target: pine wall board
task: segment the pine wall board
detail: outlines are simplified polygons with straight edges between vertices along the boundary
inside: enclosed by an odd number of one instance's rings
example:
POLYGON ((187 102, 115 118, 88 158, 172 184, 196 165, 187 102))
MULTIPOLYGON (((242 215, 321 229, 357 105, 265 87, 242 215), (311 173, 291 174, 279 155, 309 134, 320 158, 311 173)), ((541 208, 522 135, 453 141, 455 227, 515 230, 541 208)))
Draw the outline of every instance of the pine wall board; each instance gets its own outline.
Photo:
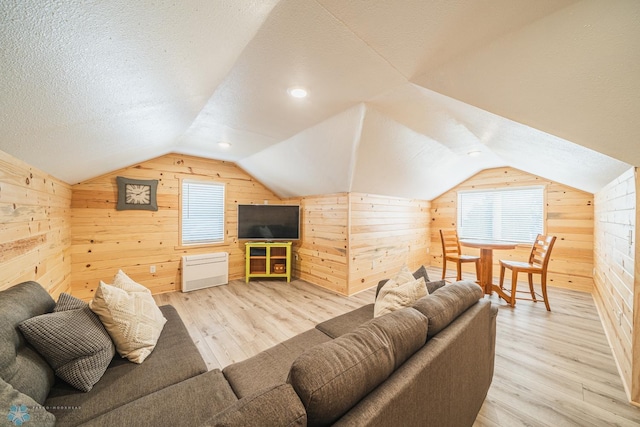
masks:
POLYGON ((426 201, 356 193, 350 193, 351 220, 350 225, 349 254, 349 295, 377 285, 380 280, 388 278, 396 274, 405 263, 413 270, 424 264, 428 266, 429 230, 429 218, 430 202, 426 201))
POLYGON ((237 204, 282 203, 279 198, 233 163, 176 154, 169 154, 164 156, 137 164, 73 186, 71 206, 71 272, 72 278, 71 285, 74 295, 84 299, 90 299, 100 281, 110 284, 118 268, 155 293, 179 290, 181 286, 181 256, 222 251, 229 253, 229 280, 245 277, 244 242, 237 239, 237 204), (224 244, 189 247, 179 246, 179 200, 181 179, 188 179, 220 182, 225 184, 226 209, 225 213, 226 235, 224 244), (116 211, 117 193, 116 176, 138 179, 157 179, 159 183, 157 193, 158 211, 116 211), (156 265, 156 273, 149 273, 152 265, 156 265))
POLYGON ((55 299, 62 292, 70 291, 71 275, 71 258, 70 254, 71 242, 71 186, 3 152, 0 152, 0 260, 2 272, 0 290, 8 288, 24 281, 38 281, 55 299))
MULTIPOLYGON (((548 285, 589 292, 593 289, 593 230, 594 226, 593 195, 513 168, 503 167, 483 171, 479 173, 433 200, 431 204, 431 226, 430 263, 433 267, 442 268, 442 250, 439 229, 457 228, 457 197, 458 191, 481 189, 501 189, 515 187, 544 186, 546 203, 546 233, 557 236, 548 271, 548 285)), ((518 260, 527 260, 531 249, 531 245, 519 245, 515 250, 494 251, 494 261, 493 272, 496 278, 499 274, 499 259, 518 260)), ((463 248, 463 253, 470 255, 479 255, 479 249, 463 248)), ((463 271, 475 274, 474 265, 463 265, 463 271)), ((453 270, 456 266, 447 264, 447 268, 453 270)))
POLYGON ((634 169, 630 169, 608 185, 595 196, 594 262, 595 268, 594 285, 594 298, 621 374, 627 392, 634 401, 640 403, 640 394, 637 389, 632 393, 633 386, 639 387, 640 375, 640 366, 637 361, 634 367, 634 359, 640 358, 640 353, 634 350, 633 343, 638 319, 634 320, 634 300, 637 296, 635 272, 636 268, 636 205, 637 201, 636 180, 634 169))

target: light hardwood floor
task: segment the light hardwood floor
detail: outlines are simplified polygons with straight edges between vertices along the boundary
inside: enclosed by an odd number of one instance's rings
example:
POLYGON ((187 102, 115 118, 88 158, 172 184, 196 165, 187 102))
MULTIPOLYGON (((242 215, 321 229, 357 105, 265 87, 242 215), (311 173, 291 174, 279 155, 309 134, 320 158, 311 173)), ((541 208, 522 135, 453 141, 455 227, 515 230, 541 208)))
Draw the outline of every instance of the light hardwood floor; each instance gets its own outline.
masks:
MULTIPOLYGON (((486 400, 474 426, 640 426, 640 409, 628 403, 592 299, 590 294, 554 288, 549 288, 551 312, 546 311, 543 303, 518 301, 514 310, 494 295, 491 299, 499 308, 494 379, 486 400)), ((290 284, 280 281, 233 281, 226 285, 188 293, 174 292, 155 296, 157 303, 174 305, 182 317, 193 339, 210 369, 220 368, 245 359, 265 349, 312 327, 317 323, 371 302, 374 298, 374 287, 351 297, 339 296, 300 280, 294 280, 290 284)), ((429 274, 436 279, 440 274, 434 270, 429 274)))

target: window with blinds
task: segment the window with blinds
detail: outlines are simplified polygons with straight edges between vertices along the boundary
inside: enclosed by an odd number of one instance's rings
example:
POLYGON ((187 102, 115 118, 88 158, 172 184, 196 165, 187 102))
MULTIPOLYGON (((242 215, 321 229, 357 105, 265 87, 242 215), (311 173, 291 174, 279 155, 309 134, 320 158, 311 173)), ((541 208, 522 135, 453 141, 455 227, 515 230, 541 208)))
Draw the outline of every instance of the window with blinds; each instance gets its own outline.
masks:
POLYGON ((514 189, 458 192, 458 233, 461 239, 481 239, 516 242, 532 242, 538 234, 544 234, 544 187, 523 187, 514 189))
POLYGON ((224 234, 225 188, 224 184, 208 182, 182 180, 181 228, 182 245, 188 245, 218 243, 224 242, 224 234))

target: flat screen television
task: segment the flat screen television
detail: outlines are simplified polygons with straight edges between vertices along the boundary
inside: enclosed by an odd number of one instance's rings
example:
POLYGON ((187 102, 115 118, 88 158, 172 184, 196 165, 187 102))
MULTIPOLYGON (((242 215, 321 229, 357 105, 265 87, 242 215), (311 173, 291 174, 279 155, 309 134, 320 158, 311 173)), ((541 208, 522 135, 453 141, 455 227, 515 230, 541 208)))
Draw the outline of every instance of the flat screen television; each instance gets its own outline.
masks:
POLYGON ((274 241, 272 240, 299 240, 300 228, 300 209, 298 205, 238 205, 238 239, 247 240, 274 241))

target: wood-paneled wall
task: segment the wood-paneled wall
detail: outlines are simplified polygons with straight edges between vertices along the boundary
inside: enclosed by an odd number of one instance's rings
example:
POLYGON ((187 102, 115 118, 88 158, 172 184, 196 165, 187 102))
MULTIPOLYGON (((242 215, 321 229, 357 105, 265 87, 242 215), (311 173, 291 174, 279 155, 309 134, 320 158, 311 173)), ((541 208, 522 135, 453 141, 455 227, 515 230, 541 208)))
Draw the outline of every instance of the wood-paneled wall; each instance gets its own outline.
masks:
POLYGON ((90 300, 100 280, 110 283, 117 270, 121 269, 133 279, 149 288, 154 294, 180 289, 181 283, 180 261, 183 255, 225 251, 230 253, 229 268, 229 278, 234 279, 244 277, 244 242, 237 241, 237 204, 282 202, 279 198, 233 163, 175 154, 171 154, 137 164, 73 186, 72 191, 71 227, 72 243, 71 271, 72 277, 71 287, 75 296, 90 300), (224 244, 195 247, 181 247, 179 241, 179 195, 181 178, 215 181, 225 183, 226 211, 226 239, 224 244), (140 179, 157 179, 159 183, 157 194, 159 211, 116 211, 117 192, 116 176, 140 179), (156 265, 156 273, 149 273, 152 265, 156 265))
POLYGON ((350 295, 376 285, 378 281, 396 273, 405 262, 413 269, 427 263, 427 249, 429 241, 429 202, 357 193, 343 193, 332 195, 305 197, 301 199, 303 226, 301 245, 297 250, 299 258, 295 263, 300 278, 341 294, 350 295))
POLYGON ((349 255, 349 294, 366 289, 377 284, 381 280, 396 274, 405 262, 412 270, 424 264, 428 265, 428 250, 430 242, 429 225, 429 216, 430 202, 426 201, 363 194, 351 193, 350 198, 351 219, 350 224, 349 255))
POLYGON ((71 186, 3 152, 0 152, 0 266, 2 273, 0 283, 0 290, 8 288, 23 281, 33 280, 41 283, 56 299, 60 292, 69 292, 71 277, 71 258, 70 254, 71 242, 70 232, 71 222, 71 186))
MULTIPOLYGON (((548 285, 583 291, 591 292, 593 287, 592 271, 593 267, 593 195, 513 168, 503 167, 483 171, 435 199, 431 202, 431 266, 442 268, 442 250, 439 233, 440 229, 457 227, 457 191, 480 189, 493 189, 530 186, 545 186, 546 210, 545 228, 548 234, 557 236, 549 266, 548 285)), ((530 252, 531 245, 520 245, 513 251, 494 251, 494 276, 499 274, 498 259, 527 260, 530 252)), ((463 248, 464 254, 479 255, 478 249, 463 248)), ((467 272, 474 273, 473 265, 463 267, 467 272)))
MULTIPOLYGON (((634 357, 633 345, 634 335, 637 331, 634 327, 634 299, 636 282, 635 278, 636 238, 636 180, 634 169, 630 169, 608 185, 595 196, 594 258, 595 272, 594 298, 621 374, 627 393, 631 395, 632 383, 640 381, 640 366, 636 366, 635 376, 633 363, 634 357)), ((640 395, 636 395, 634 400, 640 403, 640 395)), ((635 359, 640 358, 640 354, 635 354, 635 359)))
POLYGON ((348 274, 349 205, 349 196, 346 192, 340 194, 306 197, 300 198, 301 212, 301 240, 295 250, 294 258, 295 267, 298 277, 309 282, 344 295, 349 294, 348 283, 348 274))

